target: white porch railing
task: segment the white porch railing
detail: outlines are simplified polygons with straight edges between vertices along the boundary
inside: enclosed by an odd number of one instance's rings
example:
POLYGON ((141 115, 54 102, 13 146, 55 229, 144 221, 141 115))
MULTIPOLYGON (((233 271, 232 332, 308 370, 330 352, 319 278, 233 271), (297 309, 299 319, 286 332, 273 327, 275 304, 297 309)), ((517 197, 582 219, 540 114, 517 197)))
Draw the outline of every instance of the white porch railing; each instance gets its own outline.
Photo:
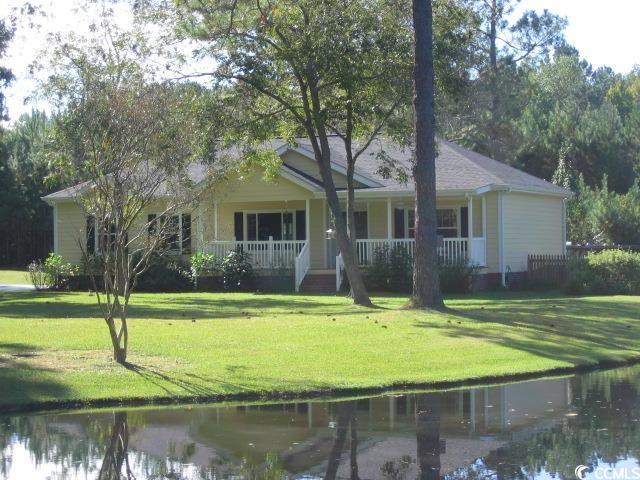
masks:
POLYGON ((300 254, 307 243, 305 240, 268 240, 266 241, 214 241, 206 243, 202 246, 201 251, 205 253, 211 253, 219 257, 225 256, 230 250, 240 250, 250 254, 250 260, 254 268, 259 269, 286 268, 294 268, 296 259, 300 254))
POLYGON ((344 262, 342 256, 342 254, 339 254, 336 258, 336 291, 339 292, 343 282, 344 268, 344 262))
MULTIPOLYGON (((484 238, 475 238, 471 239, 472 244, 471 253, 471 259, 469 253, 469 239, 460 237, 456 238, 443 238, 438 250, 441 262, 446 265, 462 262, 469 258, 474 264, 485 265, 485 242, 484 238)), ((415 239, 360 239, 356 241, 357 249, 357 256, 359 264, 365 266, 372 263, 376 251, 388 245, 390 248, 399 247, 405 248, 411 258, 414 258, 415 248, 415 239)))
POLYGON ((477 238, 471 238, 471 252, 469 256, 472 263, 475 265, 486 266, 486 239, 482 237, 477 238))
POLYGON ((309 246, 308 242, 305 242, 297 257, 296 257, 294 261, 295 279, 295 291, 299 293, 300 286, 310 267, 310 257, 309 246))

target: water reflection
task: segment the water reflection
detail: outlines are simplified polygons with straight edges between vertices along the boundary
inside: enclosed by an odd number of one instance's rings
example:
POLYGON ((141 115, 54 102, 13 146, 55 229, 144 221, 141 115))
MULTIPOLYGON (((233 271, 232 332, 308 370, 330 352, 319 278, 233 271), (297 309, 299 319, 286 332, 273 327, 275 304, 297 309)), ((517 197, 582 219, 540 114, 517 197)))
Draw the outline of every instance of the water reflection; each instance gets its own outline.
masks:
POLYGON ((0 419, 0 478, 13 479, 63 478, 120 479, 294 479, 431 479, 494 478, 498 479, 573 478, 576 465, 585 464, 592 470, 602 465, 635 466, 640 455, 640 366, 566 378, 439 393, 376 397, 350 401, 137 410, 91 413, 13 416, 0 419))

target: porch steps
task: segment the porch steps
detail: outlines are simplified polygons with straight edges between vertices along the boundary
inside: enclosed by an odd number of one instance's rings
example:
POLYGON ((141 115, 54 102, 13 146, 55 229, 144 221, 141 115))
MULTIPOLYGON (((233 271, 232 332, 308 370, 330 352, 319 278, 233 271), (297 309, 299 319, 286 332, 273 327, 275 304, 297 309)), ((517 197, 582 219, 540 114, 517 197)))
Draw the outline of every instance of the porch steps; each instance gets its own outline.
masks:
POLYGON ((300 292, 305 293, 311 293, 336 294, 336 279, 335 272, 331 273, 315 273, 309 272, 305 277, 300 287, 300 292))

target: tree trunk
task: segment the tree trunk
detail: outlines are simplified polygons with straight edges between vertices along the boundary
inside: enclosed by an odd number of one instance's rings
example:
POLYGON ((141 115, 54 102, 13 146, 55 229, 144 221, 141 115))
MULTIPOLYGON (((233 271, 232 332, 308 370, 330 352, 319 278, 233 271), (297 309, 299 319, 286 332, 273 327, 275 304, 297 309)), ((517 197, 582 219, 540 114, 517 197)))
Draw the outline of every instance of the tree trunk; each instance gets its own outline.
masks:
POLYGON ((416 429, 417 451, 417 461, 419 468, 419 480, 439 480, 441 464, 440 459, 440 398, 438 394, 425 394, 416 396, 416 429))
POLYGON ((118 363, 125 364, 127 359, 128 341, 128 329, 126 320, 121 320, 120 330, 118 330, 114 319, 110 317, 106 322, 108 326, 113 348, 113 359, 118 363))
POLYGON ((128 447, 129 435, 126 412, 116 412, 114 415, 114 422, 110 439, 105 456, 98 475, 98 480, 117 480, 123 478, 133 478, 128 459, 128 447), (125 466, 125 472, 123 472, 123 466, 125 466))
POLYGON ((438 270, 436 205, 435 138, 435 105, 432 25, 433 25, 431 0, 413 0, 413 14, 415 37, 414 96, 415 119, 415 160, 413 171, 416 192, 415 213, 415 259, 412 304, 419 308, 438 308, 443 307, 438 270))
POLYGON ((355 304, 366 306, 371 306, 372 304, 366 289, 361 271, 358 265, 356 255, 349 236, 347 233, 347 226, 343 216, 332 175, 330 167, 329 146, 326 135, 320 134, 319 138, 321 146, 321 152, 322 158, 316 159, 319 166, 320 174, 323 181, 327 202, 335 221, 337 245, 342 255, 347 276, 350 284, 352 297, 355 304))
MULTIPOLYGON (((355 436, 354 430, 350 430, 350 425, 355 421, 356 415, 356 401, 351 401, 338 404, 337 409, 337 423, 335 431, 333 444, 328 456, 327 469, 324 476, 325 480, 335 480, 346 441, 347 432, 351 432, 350 465, 351 478, 355 474, 357 477, 357 466, 355 454, 357 449, 357 436, 355 436)), ((352 427, 355 428, 355 423, 352 427)))

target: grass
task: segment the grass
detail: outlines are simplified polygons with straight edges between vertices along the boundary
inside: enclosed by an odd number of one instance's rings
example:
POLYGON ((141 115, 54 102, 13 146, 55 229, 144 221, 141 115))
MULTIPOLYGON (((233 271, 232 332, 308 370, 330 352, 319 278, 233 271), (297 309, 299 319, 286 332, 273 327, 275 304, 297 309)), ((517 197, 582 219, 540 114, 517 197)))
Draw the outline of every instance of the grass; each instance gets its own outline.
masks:
POLYGON ((31 283, 27 272, 18 270, 0 270, 0 285, 5 284, 29 284, 31 283))
POLYGON ((459 381, 537 372, 639 358, 640 297, 605 297, 569 298, 556 295, 498 293, 449 299, 447 313, 430 313, 402 309, 406 298, 376 297, 377 309, 354 307, 347 298, 324 296, 184 293, 180 294, 136 294, 130 322, 130 368, 125 368, 111 361, 108 334, 92 296, 87 293, 0 292, 0 409, 44 402, 73 401, 88 402, 103 399, 122 399, 292 393, 302 394, 321 390, 371 388, 459 381))

